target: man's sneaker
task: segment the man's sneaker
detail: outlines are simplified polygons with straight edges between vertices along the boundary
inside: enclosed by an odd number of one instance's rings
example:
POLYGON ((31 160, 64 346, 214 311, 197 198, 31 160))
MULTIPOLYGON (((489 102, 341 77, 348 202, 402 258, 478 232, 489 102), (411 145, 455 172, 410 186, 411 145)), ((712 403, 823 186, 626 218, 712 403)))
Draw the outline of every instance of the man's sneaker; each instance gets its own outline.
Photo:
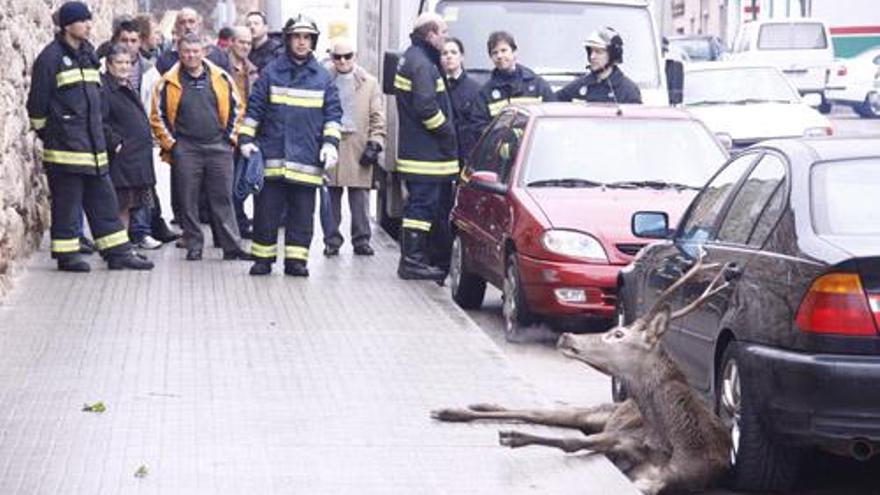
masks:
POLYGON ((306 262, 301 260, 285 260, 285 266, 284 273, 287 275, 299 277, 309 277, 309 272, 306 266, 306 262))
POLYGON ((90 255, 98 250, 96 244, 90 239, 84 236, 80 237, 80 246, 79 253, 81 254, 90 255))
POLYGON ((149 235, 146 235, 136 244, 138 248, 148 250, 152 250, 159 249, 163 244, 158 240, 149 235))
POLYGON ((108 268, 111 270, 120 270, 124 269, 139 270, 151 270, 154 268, 154 264, 146 258, 133 252, 131 252, 123 255, 113 256, 108 259, 108 268))
POLYGON ((354 254, 362 256, 371 256, 375 254, 374 251, 369 244, 361 244, 363 245, 358 245, 354 247, 354 254))
POLYGON ((57 260, 57 266, 59 271, 78 272, 82 273, 90 271, 90 265, 78 256, 68 256, 57 260))
POLYGON ((251 267, 249 273, 250 275, 255 276, 270 275, 272 268, 272 263, 265 261, 256 261, 251 267))

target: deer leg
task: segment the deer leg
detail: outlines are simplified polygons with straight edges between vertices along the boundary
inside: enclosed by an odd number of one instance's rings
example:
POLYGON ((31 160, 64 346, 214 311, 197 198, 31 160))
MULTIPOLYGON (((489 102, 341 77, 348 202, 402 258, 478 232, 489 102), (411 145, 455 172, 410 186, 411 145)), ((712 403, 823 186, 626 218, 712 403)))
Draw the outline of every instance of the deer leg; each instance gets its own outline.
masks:
POLYGON ((540 445, 557 448, 567 453, 571 453, 583 450, 589 450, 595 452, 606 452, 612 449, 618 442, 618 435, 614 433, 599 433, 580 438, 563 438, 545 437, 517 431, 499 431, 499 443, 510 448, 517 448, 532 445, 540 445))
POLYGON ((579 429, 586 432, 597 432, 602 430, 608 420, 617 408, 618 404, 604 404, 596 407, 584 408, 556 409, 556 410, 543 409, 510 410, 493 404, 474 404, 465 409, 443 409, 432 411, 431 416, 436 420, 455 422, 464 422, 476 420, 497 420, 522 421, 530 423, 579 429))

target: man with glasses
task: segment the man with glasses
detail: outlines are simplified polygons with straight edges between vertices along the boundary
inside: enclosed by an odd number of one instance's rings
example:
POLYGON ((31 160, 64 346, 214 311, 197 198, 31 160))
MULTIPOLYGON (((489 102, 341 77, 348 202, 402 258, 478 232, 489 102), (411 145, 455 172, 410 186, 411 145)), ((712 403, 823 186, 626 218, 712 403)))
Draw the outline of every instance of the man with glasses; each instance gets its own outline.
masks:
POLYGON ((348 39, 337 39, 332 45, 330 53, 333 66, 330 71, 338 90, 342 108, 341 135, 338 166, 328 173, 327 187, 321 189, 321 222, 324 233, 324 256, 336 256, 344 240, 339 229, 341 221, 341 202, 344 188, 346 188, 351 215, 351 241, 355 255, 367 256, 375 254, 370 245, 371 232, 368 214, 369 197, 374 167, 379 166, 379 154, 383 149, 385 137, 385 118, 384 99, 377 80, 357 64, 353 45, 348 39))

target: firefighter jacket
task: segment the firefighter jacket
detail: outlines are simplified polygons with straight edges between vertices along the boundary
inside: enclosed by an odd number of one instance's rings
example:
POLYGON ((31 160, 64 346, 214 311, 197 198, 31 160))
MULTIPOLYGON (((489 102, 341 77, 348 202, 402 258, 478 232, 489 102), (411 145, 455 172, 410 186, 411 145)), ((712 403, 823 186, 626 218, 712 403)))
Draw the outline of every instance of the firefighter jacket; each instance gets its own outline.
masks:
POLYGON ((425 41, 411 34, 412 44, 399 60, 394 82, 396 101, 399 119, 398 157, 395 170, 411 178, 447 180, 459 172, 458 149, 452 103, 439 68, 439 52, 425 41))
POLYGON ((319 186, 323 183, 324 165, 319 159, 320 148, 326 143, 338 147, 341 136, 342 109, 337 89, 329 72, 319 64, 312 54, 304 64, 298 64, 286 52, 267 65, 253 86, 248 102, 246 116, 241 129, 241 144, 255 142, 261 150, 265 161, 265 179, 306 185, 319 186))
POLYGON ((555 101, 555 96, 549 84, 527 67, 517 64, 512 72, 506 73, 495 69, 481 90, 481 97, 483 101, 484 125, 498 115, 503 108, 510 104, 523 104, 555 101))
POLYGON ((556 95, 558 101, 593 102, 603 103, 636 104, 642 103, 640 91, 637 85, 627 77, 623 73, 616 65, 608 78, 601 81, 591 72, 578 78, 559 90, 556 95))
MULTIPOLYGON (((154 136, 159 143, 163 161, 172 164, 171 151, 176 142, 175 126, 176 118, 183 92, 183 88, 180 78, 180 71, 184 70, 179 61, 160 78, 153 88, 153 94, 151 100, 150 122, 154 136)), ((226 138, 232 146, 236 144, 244 112, 244 103, 239 96, 235 83, 230 75, 208 60, 204 60, 205 67, 217 101, 218 116, 226 138)))
POLYGON ((101 80, 98 69, 99 61, 92 46, 87 42, 83 42, 78 50, 71 48, 59 34, 38 56, 32 69, 32 80, 27 102, 27 108, 31 125, 43 142, 43 163, 46 170, 92 175, 107 173, 109 164, 102 121, 101 80))

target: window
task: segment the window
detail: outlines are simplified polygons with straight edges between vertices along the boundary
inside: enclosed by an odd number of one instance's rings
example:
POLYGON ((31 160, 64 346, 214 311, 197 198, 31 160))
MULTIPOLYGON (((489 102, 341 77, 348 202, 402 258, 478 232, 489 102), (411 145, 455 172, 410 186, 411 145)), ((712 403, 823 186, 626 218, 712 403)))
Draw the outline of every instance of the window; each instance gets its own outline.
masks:
POLYGON ((489 129, 485 131, 482 138, 472 152, 470 161, 473 171, 487 171, 494 172, 501 177, 502 173, 500 159, 498 151, 501 146, 503 137, 510 132, 509 126, 512 124, 514 112, 505 112, 500 115, 491 125, 489 129))
POLYGON ((719 173, 710 182, 701 192, 691 206, 688 217, 683 225, 681 239, 687 242, 694 242, 701 243, 712 237, 720 214, 724 205, 732 191, 743 175, 747 172, 758 155, 754 153, 748 153, 733 160, 719 173))
POLYGON ((786 50, 809 49, 824 49, 828 47, 823 24, 819 23, 800 23, 776 23, 763 25, 759 31, 758 48, 764 50, 786 50))
POLYGON ((774 208, 776 213, 772 219, 766 218, 765 224, 757 235, 750 242, 750 238, 757 229, 759 221, 770 205, 772 199, 783 196, 775 193, 782 191, 786 168, 782 159, 775 155, 767 153, 763 156, 738 191, 729 208, 718 233, 718 240, 726 243, 760 245, 777 219, 781 204, 781 200, 777 200, 774 208))
POLYGON ((880 197, 880 159, 873 158, 827 162, 814 165, 811 170, 811 211, 814 229, 818 235, 831 235, 854 236, 864 235, 875 236, 880 234, 880 215, 875 215, 872 205, 874 199, 880 197))

